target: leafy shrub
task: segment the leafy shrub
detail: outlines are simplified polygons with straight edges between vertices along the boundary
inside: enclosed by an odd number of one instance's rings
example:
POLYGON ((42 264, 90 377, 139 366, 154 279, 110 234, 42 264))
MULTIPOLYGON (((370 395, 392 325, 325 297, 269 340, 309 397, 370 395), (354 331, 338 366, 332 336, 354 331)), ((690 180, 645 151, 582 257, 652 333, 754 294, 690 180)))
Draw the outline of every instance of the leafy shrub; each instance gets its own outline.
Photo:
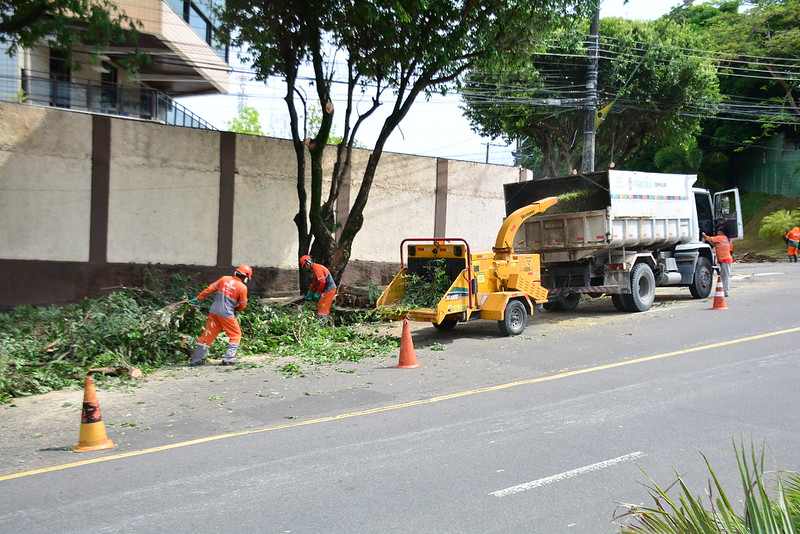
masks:
POLYGON ((759 229, 759 236, 765 238, 774 237, 783 238, 789 230, 796 226, 800 226, 800 210, 780 210, 762 218, 761 225, 759 229))

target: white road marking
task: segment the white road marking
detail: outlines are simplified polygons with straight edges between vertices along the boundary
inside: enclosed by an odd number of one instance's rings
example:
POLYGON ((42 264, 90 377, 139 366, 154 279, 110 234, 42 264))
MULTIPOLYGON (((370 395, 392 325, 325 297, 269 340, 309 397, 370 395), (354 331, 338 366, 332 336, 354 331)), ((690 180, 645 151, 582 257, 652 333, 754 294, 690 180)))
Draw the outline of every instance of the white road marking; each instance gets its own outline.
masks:
POLYGON ((490 493, 489 495, 499 497, 503 497, 532 489, 571 478, 576 476, 610 467, 646 456, 644 452, 638 451, 633 453, 579 468, 548 477, 529 482, 490 493))
POLYGON ((753 277, 767 276, 782 275, 786 273, 774 272, 767 272, 765 273, 760 273, 738 274, 733 274, 730 279, 743 279, 753 277))

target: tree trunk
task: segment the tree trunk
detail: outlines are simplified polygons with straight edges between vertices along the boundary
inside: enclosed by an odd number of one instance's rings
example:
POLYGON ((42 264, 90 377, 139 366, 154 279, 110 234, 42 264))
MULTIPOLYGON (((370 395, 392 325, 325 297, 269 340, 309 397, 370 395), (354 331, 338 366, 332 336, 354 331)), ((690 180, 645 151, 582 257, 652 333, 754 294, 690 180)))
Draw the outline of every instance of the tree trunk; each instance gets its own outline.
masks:
MULTIPOLYGON (((299 120, 293 97, 294 96, 297 70, 287 69, 289 73, 287 77, 287 93, 285 99, 290 118, 293 145, 297 163, 296 188, 298 200, 298 211, 293 220, 297 228, 298 242, 298 258, 308 252, 311 241, 311 235, 308 229, 307 216, 307 194, 305 184, 305 147, 299 132, 299 120)), ((301 290, 306 285, 304 271, 299 268, 298 273, 298 286, 301 290)))

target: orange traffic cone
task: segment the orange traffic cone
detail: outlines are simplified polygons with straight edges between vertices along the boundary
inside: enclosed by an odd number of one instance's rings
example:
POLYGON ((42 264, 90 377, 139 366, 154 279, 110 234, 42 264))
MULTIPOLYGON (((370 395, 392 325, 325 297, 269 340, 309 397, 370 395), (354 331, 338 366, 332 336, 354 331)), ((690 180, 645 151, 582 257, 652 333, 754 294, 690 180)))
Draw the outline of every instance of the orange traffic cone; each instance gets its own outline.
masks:
POLYGON ((401 339, 399 363, 395 368, 412 369, 422 366, 417 361, 410 330, 408 317, 403 319, 402 335, 401 339))
POLYGON ((718 282, 716 287, 712 310, 727 310, 726 300, 724 292, 722 280, 718 276, 718 282))
POLYGON ((99 404, 93 379, 87 375, 85 379, 84 395, 81 426, 79 437, 79 443, 73 445, 73 452, 82 452, 100 450, 114 448, 115 446, 111 440, 107 438, 99 404))

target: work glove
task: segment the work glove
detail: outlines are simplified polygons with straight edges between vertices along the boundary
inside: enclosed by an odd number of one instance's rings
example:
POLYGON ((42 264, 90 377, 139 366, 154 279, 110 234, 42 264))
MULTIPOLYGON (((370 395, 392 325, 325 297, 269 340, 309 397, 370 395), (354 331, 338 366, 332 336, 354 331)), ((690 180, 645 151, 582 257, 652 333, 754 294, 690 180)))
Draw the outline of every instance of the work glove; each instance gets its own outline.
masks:
POLYGON ((311 301, 315 293, 313 291, 309 290, 310 291, 307 291, 305 298, 306 301, 311 301))
POLYGON ((314 301, 318 301, 320 299, 321 295, 320 293, 314 293, 313 298, 314 301))
POLYGON ((196 298, 191 298, 190 300, 189 298, 189 303, 195 305, 199 305, 200 303, 200 301, 196 298))

